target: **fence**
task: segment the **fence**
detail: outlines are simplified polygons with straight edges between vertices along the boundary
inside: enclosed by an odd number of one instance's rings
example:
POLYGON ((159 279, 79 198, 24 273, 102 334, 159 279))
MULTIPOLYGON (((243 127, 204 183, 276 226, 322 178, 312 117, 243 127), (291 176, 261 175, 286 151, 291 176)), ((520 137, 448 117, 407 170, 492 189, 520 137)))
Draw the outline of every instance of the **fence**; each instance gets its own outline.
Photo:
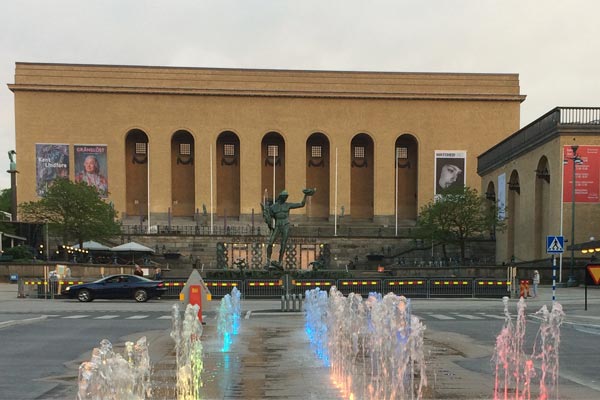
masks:
MULTIPOLYGON (((511 296, 511 283, 506 280, 493 279, 453 278, 430 278, 374 279, 288 279, 288 285, 284 279, 211 280, 205 280, 206 285, 210 291, 213 298, 221 298, 227 294, 235 287, 240 291, 243 298, 278 298, 289 294, 302 295, 305 291, 319 287, 322 290, 327 291, 335 285, 342 294, 347 295, 352 292, 366 297, 371 292, 386 294, 390 292, 410 298, 500 298, 506 296, 511 296)), ((21 282, 26 291, 21 297, 36 295, 40 298, 53 298, 60 294, 61 288, 83 282, 74 280, 66 281, 47 281, 39 279, 36 280, 25 280, 21 282)), ((165 280, 166 291, 162 298, 178 298, 187 280, 183 278, 165 280)))

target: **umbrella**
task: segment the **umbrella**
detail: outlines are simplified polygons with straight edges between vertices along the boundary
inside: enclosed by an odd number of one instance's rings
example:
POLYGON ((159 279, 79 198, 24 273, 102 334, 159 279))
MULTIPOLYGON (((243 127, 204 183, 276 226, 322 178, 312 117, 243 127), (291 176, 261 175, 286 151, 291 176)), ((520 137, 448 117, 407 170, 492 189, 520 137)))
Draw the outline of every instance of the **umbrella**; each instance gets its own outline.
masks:
POLYGON ((146 252, 154 253, 154 250, 150 248, 140 244, 136 242, 130 241, 132 242, 125 243, 121 245, 113 247, 114 248, 109 249, 114 252, 137 252, 141 253, 146 252))
POLYGON ((154 253, 154 250, 150 248, 133 241, 132 242, 121 244, 123 245, 116 246, 110 249, 111 251, 116 252, 122 253, 131 254, 132 258, 132 262, 135 263, 135 253, 154 253))
MULTIPOLYGON (((106 246, 94 241, 87 241, 82 243, 82 248, 85 249, 92 251, 110 251, 111 249, 107 246, 106 246)), ((71 247, 79 249, 79 244, 76 244, 72 246, 71 247)))

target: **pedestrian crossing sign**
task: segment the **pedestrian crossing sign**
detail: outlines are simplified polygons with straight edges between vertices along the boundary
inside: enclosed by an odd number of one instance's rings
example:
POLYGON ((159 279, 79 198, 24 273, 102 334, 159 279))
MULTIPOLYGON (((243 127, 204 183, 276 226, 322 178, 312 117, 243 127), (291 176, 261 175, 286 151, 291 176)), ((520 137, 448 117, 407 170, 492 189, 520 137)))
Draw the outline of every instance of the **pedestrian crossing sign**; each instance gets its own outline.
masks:
POLYGON ((564 237, 562 236, 547 236, 547 253, 550 254, 562 254, 564 251, 564 237))

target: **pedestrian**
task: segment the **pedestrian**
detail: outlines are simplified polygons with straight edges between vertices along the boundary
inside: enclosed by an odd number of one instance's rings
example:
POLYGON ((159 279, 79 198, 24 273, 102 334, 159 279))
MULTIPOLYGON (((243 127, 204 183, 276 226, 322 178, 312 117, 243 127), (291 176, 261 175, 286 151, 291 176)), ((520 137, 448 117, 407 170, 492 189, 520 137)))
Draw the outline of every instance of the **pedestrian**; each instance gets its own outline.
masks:
POLYGON ((161 268, 157 267, 156 267, 154 271, 154 274, 153 279, 156 280, 161 280, 162 276, 161 268))
POLYGON ((540 275, 538 271, 539 270, 534 270, 533 277, 533 296, 531 297, 537 297, 537 292, 538 286, 540 282, 540 275))
POLYGON ((134 275, 141 276, 145 275, 144 274, 142 268, 137 264, 135 264, 135 268, 134 275))

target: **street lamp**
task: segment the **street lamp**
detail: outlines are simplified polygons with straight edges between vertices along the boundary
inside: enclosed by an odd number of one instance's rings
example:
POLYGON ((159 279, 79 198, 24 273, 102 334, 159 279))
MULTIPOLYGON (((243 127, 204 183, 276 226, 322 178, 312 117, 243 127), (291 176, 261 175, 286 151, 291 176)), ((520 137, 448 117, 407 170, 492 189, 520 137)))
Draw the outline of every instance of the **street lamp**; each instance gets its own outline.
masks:
POLYGON ((575 197, 576 193, 576 164, 582 164, 583 162, 579 156, 577 155, 578 145, 571 145, 572 155, 569 159, 573 160, 572 183, 572 209, 571 232, 571 262, 568 280, 566 285, 569 287, 573 287, 578 285, 576 278, 574 274, 575 260, 574 252, 575 238, 575 205, 576 201, 575 197))

